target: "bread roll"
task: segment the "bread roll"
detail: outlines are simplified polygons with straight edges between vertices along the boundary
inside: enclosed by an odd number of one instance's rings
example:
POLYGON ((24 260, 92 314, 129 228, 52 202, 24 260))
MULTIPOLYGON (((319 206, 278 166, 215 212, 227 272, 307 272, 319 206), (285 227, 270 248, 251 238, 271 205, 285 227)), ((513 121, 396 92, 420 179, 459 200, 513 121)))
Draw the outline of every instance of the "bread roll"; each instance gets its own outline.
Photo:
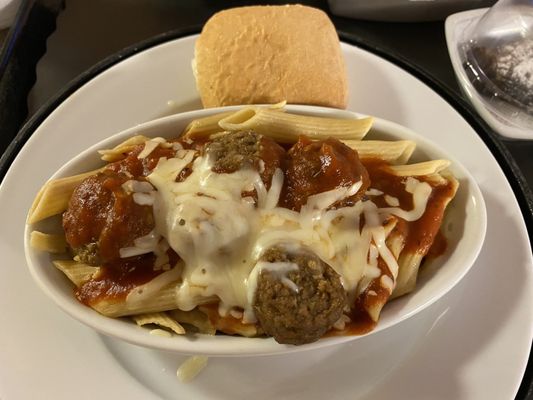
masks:
POLYGON ((347 98, 347 82, 344 62, 337 33, 331 21, 323 11, 314 8, 298 5, 280 6, 255 6, 235 8, 222 11, 211 17, 205 25, 195 47, 195 72, 198 88, 204 108, 240 104, 276 103, 285 100, 289 103, 319 105, 338 108, 346 108, 347 98))

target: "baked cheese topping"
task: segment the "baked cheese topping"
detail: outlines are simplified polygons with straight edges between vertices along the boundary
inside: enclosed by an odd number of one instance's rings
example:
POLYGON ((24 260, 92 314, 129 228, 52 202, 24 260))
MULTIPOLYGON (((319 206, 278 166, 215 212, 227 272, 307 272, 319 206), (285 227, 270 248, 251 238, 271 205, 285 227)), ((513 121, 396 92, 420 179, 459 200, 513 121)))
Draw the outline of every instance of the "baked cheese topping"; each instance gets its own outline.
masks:
MULTIPOLYGON (((182 281, 176 292, 177 307, 185 311, 194 309, 197 305, 219 299, 219 314, 224 315, 236 309, 244 310, 243 323, 256 322, 252 307, 257 281, 257 276, 261 269, 279 268, 278 274, 283 283, 294 290, 294 284, 285 275, 296 268, 296 264, 258 262, 265 250, 276 245, 283 245, 287 250, 304 246, 312 250, 338 273, 348 296, 354 298, 365 289, 372 280, 381 276, 382 286, 392 292, 398 272, 398 264, 387 244, 387 223, 394 214, 411 222, 423 215, 431 190, 430 185, 411 177, 406 180, 406 190, 413 194, 413 210, 404 210, 398 207, 379 208, 369 199, 359 201, 353 206, 330 209, 333 204, 355 194, 360 188, 362 182, 310 196, 299 212, 277 206, 284 180, 283 172, 277 169, 272 179, 271 188, 267 190, 258 172, 250 167, 231 173, 216 173, 211 171, 212 163, 208 155, 198 156, 194 150, 180 150, 176 158, 162 159, 147 179, 156 190, 152 194, 156 237, 163 237, 184 262, 150 282, 137 288, 127 296, 127 302, 137 301, 165 283, 180 276, 182 281), (192 172, 184 181, 176 182, 177 175, 192 162, 192 172), (393 277, 385 276, 378 265, 379 256, 384 261, 393 277), (253 191, 257 194, 257 201, 242 194, 253 191)), ((367 194, 383 193, 370 188, 367 194)))

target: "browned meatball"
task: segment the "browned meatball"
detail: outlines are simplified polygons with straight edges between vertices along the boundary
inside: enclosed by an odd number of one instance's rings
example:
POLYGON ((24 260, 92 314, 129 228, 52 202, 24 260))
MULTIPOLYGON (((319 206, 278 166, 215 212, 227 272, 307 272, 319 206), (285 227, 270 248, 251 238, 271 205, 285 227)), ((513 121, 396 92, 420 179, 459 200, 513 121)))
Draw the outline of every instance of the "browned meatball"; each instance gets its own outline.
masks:
POLYGON ((297 252, 288 252, 280 247, 275 247, 266 251, 261 260, 270 263, 295 263, 299 269, 283 273, 276 273, 269 269, 263 269, 258 278, 256 293, 253 306, 256 315, 265 333, 273 337, 279 343, 300 345, 318 340, 340 318, 347 303, 346 294, 341 283, 339 275, 327 264, 310 251, 301 249, 297 252), (282 281, 283 276, 288 279, 290 284, 282 281))
POLYGON ((276 168, 281 168, 285 154, 285 150, 273 140, 269 138, 252 131, 240 131, 226 134, 216 138, 207 144, 205 150, 213 160, 213 164, 212 171, 219 173, 231 173, 246 167, 251 167, 259 171, 263 182, 269 187, 271 180, 276 168))
POLYGON ((340 187, 348 187, 362 180, 361 187, 356 194, 340 202, 334 206, 349 206, 361 199, 370 183, 367 171, 360 161, 357 152, 333 137, 324 140, 314 141, 302 136, 299 140, 288 152, 284 188, 280 202, 282 206, 298 211, 306 204, 309 196, 324 192, 340 187))
POLYGON ((63 215, 63 225, 67 242, 79 257, 81 261, 93 265, 110 262, 120 258, 119 249, 128 246, 132 246, 134 239, 148 234, 155 226, 152 207, 135 203, 132 194, 127 192, 122 188, 122 184, 131 178, 124 174, 106 170, 84 180, 75 190, 69 202, 68 208, 63 215))

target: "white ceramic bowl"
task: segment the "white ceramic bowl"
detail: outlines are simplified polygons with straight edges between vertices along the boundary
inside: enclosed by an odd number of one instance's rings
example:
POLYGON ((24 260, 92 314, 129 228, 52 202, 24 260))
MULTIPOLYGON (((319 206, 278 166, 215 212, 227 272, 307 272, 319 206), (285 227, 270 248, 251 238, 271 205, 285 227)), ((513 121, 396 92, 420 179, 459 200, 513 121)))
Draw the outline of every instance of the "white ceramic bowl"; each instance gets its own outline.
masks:
MULTIPOLYGON (((481 192, 472 177, 459 163, 428 140, 404 127, 389 121, 376 118, 372 129, 366 138, 379 138, 395 140, 408 139, 415 141, 418 145, 411 161, 444 158, 453 161, 450 169, 459 181, 460 186, 455 198, 448 208, 443 227, 448 243, 446 252, 426 266, 419 275, 416 291, 386 304, 376 328, 368 335, 391 327, 422 311, 452 289, 465 275, 473 264, 482 246, 486 229, 486 210, 481 192)), ((50 254, 30 248, 29 237, 32 230, 46 227, 41 225, 54 223, 48 220, 31 226, 27 225, 25 231, 25 254, 32 276, 44 292, 62 309, 76 319, 99 332, 142 346, 188 354, 203 354, 213 356, 228 356, 261 355, 302 351, 356 340, 361 336, 340 336, 323 338, 313 343, 300 346, 282 345, 269 338, 248 338, 220 335, 212 336, 206 335, 174 336, 169 338, 150 335, 147 330, 126 319, 105 317, 77 301, 73 294, 72 284, 61 272, 52 266, 50 254)), ((111 147, 136 134, 148 136, 176 137, 191 120, 238 107, 200 110, 174 115, 145 123, 126 130, 96 144, 71 160, 50 178, 58 178, 72 175, 94 169, 102 165, 97 150, 111 147)), ((309 114, 350 118, 360 116, 351 112, 318 107, 302 106, 287 106, 288 111, 309 114)))

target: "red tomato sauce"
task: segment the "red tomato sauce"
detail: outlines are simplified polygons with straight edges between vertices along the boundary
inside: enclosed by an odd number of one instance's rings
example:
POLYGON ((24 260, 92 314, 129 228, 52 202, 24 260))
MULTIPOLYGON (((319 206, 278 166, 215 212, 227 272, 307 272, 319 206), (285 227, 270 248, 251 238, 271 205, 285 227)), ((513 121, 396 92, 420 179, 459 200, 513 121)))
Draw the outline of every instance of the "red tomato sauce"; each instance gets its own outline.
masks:
MULTIPOLYGON (((175 157, 175 148, 158 146, 145 158, 137 157, 145 145, 140 145, 124 155, 122 160, 108 164, 103 172, 88 178, 75 190, 63 219, 63 223, 68 243, 74 248, 97 242, 102 272, 76 290, 76 296, 81 302, 90 305, 102 300, 122 301, 132 289, 150 281, 163 271, 154 271, 155 257, 152 253, 124 259, 120 258, 119 250, 124 247, 131 246, 134 240, 149 233, 155 225, 151 206, 138 205, 122 186, 129 179, 144 181, 162 157, 175 157)), ((368 159, 360 160, 357 153, 332 137, 318 142, 301 136, 297 142, 287 151, 270 139, 261 139, 259 156, 263 165, 254 165, 268 189, 276 169, 280 168, 285 174, 279 205, 297 211, 305 204, 310 196, 341 187, 349 187, 361 181, 361 186, 356 194, 333 205, 337 207, 350 206, 359 200, 368 198, 365 192, 371 187, 397 198, 402 209, 410 210, 414 207, 412 195, 405 190, 405 178, 394 175, 385 161, 368 159)), ((439 232, 446 201, 451 196, 453 189, 451 184, 434 186, 426 210, 419 220, 411 222, 399 220, 395 229, 405 235, 404 251, 414 251, 434 257, 443 253, 446 248, 446 239, 439 232)), ((390 295, 375 279, 357 299, 350 316, 351 320, 342 331, 331 330, 327 335, 344 334, 361 334, 373 330, 375 323, 364 310, 385 303, 390 295)), ((217 318, 217 325, 224 324, 224 331, 231 334, 242 323, 231 316, 221 320, 215 308, 205 307, 210 319, 217 318)), ((205 141, 187 142, 177 140, 183 148, 197 150, 197 155, 202 154, 205 141)), ((176 181, 184 181, 192 171, 192 162, 177 176, 176 181)), ((372 201, 379 207, 390 207, 382 196, 372 196, 372 201)), ((385 263, 380 259, 378 265, 384 275, 392 276, 385 263)), ((174 251, 168 251, 173 266, 180 259, 174 251)))

